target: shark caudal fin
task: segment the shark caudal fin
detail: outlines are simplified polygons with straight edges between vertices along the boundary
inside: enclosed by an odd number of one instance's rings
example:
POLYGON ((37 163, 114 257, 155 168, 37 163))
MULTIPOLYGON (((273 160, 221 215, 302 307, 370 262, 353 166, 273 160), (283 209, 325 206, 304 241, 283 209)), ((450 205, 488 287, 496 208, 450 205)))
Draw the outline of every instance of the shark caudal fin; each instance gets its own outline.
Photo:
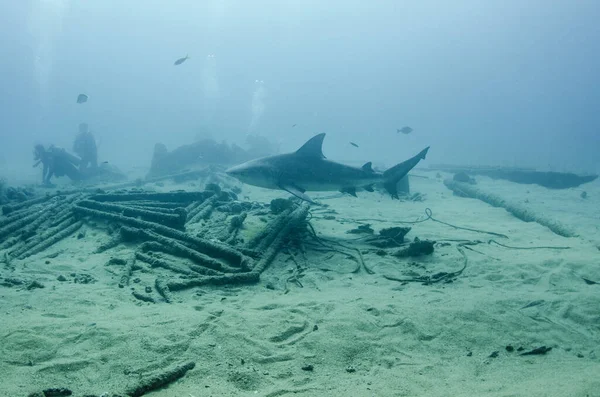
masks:
POLYGON ((408 174, 408 172, 412 169, 418 164, 420 160, 425 159, 428 151, 430 147, 427 147, 415 156, 386 170, 383 175, 384 177, 384 186, 393 199, 398 199, 397 187, 397 183, 408 174))

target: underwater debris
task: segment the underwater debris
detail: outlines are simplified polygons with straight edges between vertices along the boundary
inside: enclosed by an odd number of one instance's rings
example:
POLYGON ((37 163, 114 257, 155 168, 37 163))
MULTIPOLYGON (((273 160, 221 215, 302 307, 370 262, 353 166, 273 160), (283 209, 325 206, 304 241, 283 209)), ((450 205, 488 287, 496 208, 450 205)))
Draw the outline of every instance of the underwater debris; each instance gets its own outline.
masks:
MULTIPOLYGON (((264 212, 264 207, 253 203, 232 201, 235 195, 211 185, 211 191, 155 193, 137 190, 113 192, 98 190, 92 192, 74 191, 40 197, 8 207, 7 215, 0 218, 1 248, 6 249, 3 262, 10 264, 12 259, 24 259, 41 252, 69 236, 75 236, 84 223, 96 228, 98 221, 107 221, 106 229, 110 237, 97 248, 95 252, 102 252, 122 244, 134 244, 135 249, 130 258, 112 258, 106 265, 120 267, 118 286, 124 289, 132 281, 137 283, 141 280, 133 277, 137 270, 147 274, 158 271, 150 283, 155 287, 132 294, 137 299, 149 302, 173 302, 172 292, 198 285, 210 284, 214 285, 258 282, 260 276, 293 235, 306 228, 308 204, 297 205, 286 199, 291 205, 270 222, 245 245, 239 243, 238 235, 249 215, 264 212), (184 231, 192 219, 205 219, 217 207, 220 212, 193 233, 184 231), (181 278, 169 277, 168 272, 181 278)), ((3 284, 14 285, 4 279, 3 284)))
MULTIPOLYGON (((162 215, 173 215, 170 210, 145 212, 133 211, 126 215, 131 203, 151 202, 156 199, 166 203, 170 199, 182 204, 178 209, 171 209, 176 213, 182 211, 190 217, 184 208, 191 208, 197 216, 208 208, 215 208, 223 200, 231 200, 231 195, 223 191, 217 194, 213 191, 194 196, 182 192, 172 195, 139 193, 125 194, 105 194, 90 196, 78 201, 73 205, 72 212, 79 215, 108 220, 120 226, 111 234, 111 240, 98 247, 97 252, 101 252, 123 243, 138 243, 134 258, 128 261, 114 260, 108 263, 125 266, 119 284, 120 288, 128 285, 134 271, 144 269, 135 260, 147 263, 152 268, 160 268, 182 275, 187 279, 177 280, 159 275, 155 280, 156 291, 165 302, 172 301, 171 291, 207 284, 214 285, 257 282, 260 274, 270 263, 281 248, 282 242, 305 220, 308 213, 308 206, 303 206, 287 211, 270 223, 246 246, 234 247, 214 239, 203 238, 204 230, 194 235, 161 223, 171 218, 162 215), (204 200, 200 203, 186 202, 186 199, 200 197, 204 200), (174 261, 170 257, 180 258, 187 261, 174 261)), ((249 213, 242 212, 229 218, 227 224, 219 226, 222 231, 219 238, 232 244, 249 213)), ((253 208, 251 203, 239 203, 240 208, 253 208)), ((205 228, 214 228, 209 221, 205 228)))
POLYGON ((47 229, 45 232, 38 236, 33 238, 19 249, 10 252, 10 255, 18 259, 23 259, 41 252, 65 238, 75 233, 82 226, 82 222, 77 220, 75 217, 70 217, 63 222, 55 227, 47 229))
POLYGON ((124 288, 124 287, 129 285, 130 279, 134 270, 140 269, 140 267, 136 265, 134 260, 131 259, 124 262, 124 266, 120 280, 118 285, 120 288, 124 288))
POLYGON ((205 187, 206 192, 207 191, 211 191, 217 195, 221 193, 222 190, 220 186, 216 183, 207 183, 205 187))
POLYGON ((81 200, 76 204, 80 206, 107 212, 117 213, 127 217, 137 218, 153 222, 180 229, 184 227, 186 221, 187 215, 184 208, 178 208, 167 213, 163 211, 154 209, 152 210, 118 204, 100 202, 93 200, 81 200))
POLYGON ((521 356, 532 355, 544 355, 548 352, 552 350, 552 347, 540 346, 542 347, 535 348, 531 350, 520 354, 521 356))
POLYGON ((248 214, 244 212, 244 213, 235 216, 230 219, 230 234, 233 229, 237 230, 240 229, 242 226, 248 214))
POLYGON ((409 233, 411 229, 410 227, 388 227, 380 230, 378 234, 368 238, 364 241, 378 248, 390 248, 397 247, 401 246, 405 244, 405 235, 409 233))
MULTIPOLYGON (((102 396, 123 397, 140 397, 148 393, 163 387, 185 376, 188 371, 192 370, 195 366, 195 362, 191 361, 185 363, 160 370, 138 381, 136 385, 129 387, 123 394, 111 393, 103 393, 102 396)), ((73 395, 72 390, 65 388, 49 388, 39 392, 28 393, 28 397, 60 397, 73 395)), ((85 396, 92 397, 97 397, 93 394, 85 394, 85 396)))
POLYGON ((305 267, 301 267, 295 259, 293 255, 289 254, 291 259, 293 260, 296 265, 294 269, 291 269, 292 273, 285 281, 285 286, 284 293, 286 294, 290 291, 288 287, 288 283, 295 283, 298 287, 302 288, 304 287, 300 279, 305 276, 304 272, 306 269, 305 267))
POLYGON ((212 196, 213 192, 194 192, 176 191, 174 192, 160 193, 138 192, 134 192, 114 194, 101 194, 90 196, 88 200, 92 200, 102 202, 133 202, 137 201, 142 202, 167 203, 190 203, 196 201, 204 201, 208 196, 212 196))
POLYGON ((578 175, 571 173, 537 171, 533 169, 527 168, 495 167, 473 167, 461 166, 439 165, 431 165, 431 169, 455 173, 464 172, 473 175, 481 175, 489 177, 493 179, 501 179, 520 184, 536 184, 551 189, 564 189, 577 187, 583 184, 589 183, 597 179, 599 175, 578 175))
POLYGON ((200 204, 189 213, 187 223, 190 224, 196 223, 209 217, 213 211, 218 201, 219 195, 213 194, 212 196, 200 204))
POLYGON ((248 215, 247 211, 242 213, 234 216, 230 218, 229 226, 226 231, 225 230, 220 238, 219 236, 219 240, 223 241, 228 244, 234 244, 241 229, 242 229, 244 221, 245 221, 248 215))
POLYGON ((181 242, 174 238, 167 237, 151 231, 143 229, 126 227, 121 227, 121 233, 125 241, 150 241, 155 243, 153 247, 168 253, 184 258, 189 259, 195 263, 213 270, 224 272, 238 272, 246 267, 248 260, 242 253, 238 252, 233 248, 216 244, 210 241, 198 238, 194 238, 198 244, 194 249, 187 247, 181 242), (224 262, 218 261, 215 257, 221 257, 224 255, 230 259, 234 259, 231 266, 224 262))
POLYGON ((151 303, 156 303, 155 299, 150 296, 150 295, 140 293, 136 291, 132 291, 132 296, 136 297, 135 298, 144 302, 151 303))
POLYGON ((10 257, 22 259, 40 252, 73 233, 82 225, 72 226, 78 222, 73 216, 72 211, 73 202, 80 196, 75 194, 70 197, 62 196, 47 196, 21 203, 19 208, 13 207, 6 216, 0 219, 0 239, 5 239, 0 245, 0 249, 11 249, 10 257))
POLYGON ((523 221, 528 222, 536 222, 543 226, 547 227, 554 233, 563 237, 576 237, 575 233, 559 222, 537 214, 530 209, 518 205, 514 203, 510 203, 498 196, 484 191, 474 186, 462 182, 446 179, 443 184, 458 195, 462 197, 476 198, 496 207, 502 207, 514 216, 523 221))
POLYGON ((267 238, 268 235, 273 233, 274 230, 281 230, 292 211, 292 208, 289 208, 279 213, 278 217, 271 221, 259 232, 253 236, 247 244, 247 248, 256 250, 260 252, 262 248, 260 244, 267 245, 271 242, 267 238))
POLYGON ((173 296, 168 287, 167 283, 163 279, 157 278, 155 281, 155 287, 160 296, 162 296, 165 302, 169 303, 173 302, 173 296))
POLYGON ((158 373, 141 380, 134 386, 127 389, 125 394, 131 397, 140 397, 154 390, 156 390, 169 384, 183 377, 187 372, 195 367, 195 362, 191 361, 171 368, 165 369, 158 373))
POLYGON ((83 284, 91 284, 96 282, 97 281, 94 277, 89 274, 83 273, 71 273, 70 276, 73 277, 73 281, 74 283, 83 284))
MULTIPOLYGON (((367 266, 359 249, 354 246, 348 246, 332 239, 328 239, 318 236, 311 223, 308 221, 308 236, 313 240, 305 242, 307 246, 311 245, 312 250, 317 251, 343 254, 347 258, 353 260, 357 266, 350 273, 358 273, 362 268, 369 274, 374 274, 374 271, 367 266), (357 254, 355 255, 347 251, 353 251, 357 254)), ((321 270, 330 271, 331 269, 320 268, 321 270)))
POLYGON ((10 211, 12 206, 17 206, 21 203, 30 200, 35 194, 34 190, 30 188, 17 187, 17 188, 8 186, 6 181, 2 178, 0 178, 0 205, 8 205, 7 211, 10 211))
POLYGON ((119 231, 115 233, 113 233, 111 239, 108 241, 100 245, 95 251, 95 253, 102 253, 106 251, 107 250, 117 247, 122 241, 122 237, 120 233, 120 228, 119 231))
POLYGON ((442 282, 449 283, 453 282, 466 268, 468 263, 468 258, 461 247, 457 247, 457 249, 463 258, 463 264, 462 268, 456 271, 452 272, 439 272, 432 275, 431 276, 427 275, 409 278, 404 278, 404 279, 391 276, 383 275, 383 277, 389 280, 401 282, 401 283, 416 282, 422 283, 424 285, 429 285, 442 282))
POLYGON ((354 229, 352 229, 346 232, 346 233, 351 234, 374 234, 374 228, 373 230, 370 224, 363 224, 365 225, 361 225, 354 229))
POLYGON ((292 208, 295 204, 292 200, 288 199, 280 198, 275 199, 271 200, 270 205, 270 210, 273 214, 277 215, 288 209, 292 208))
POLYGON ((10 278, 6 278, 0 279, 1 280, 0 283, 1 286, 10 287, 17 286, 25 284, 25 281, 17 278, 12 277, 10 278))
MULTIPOLYGON (((190 266, 186 266, 182 264, 176 262, 172 262, 164 258, 156 256, 152 251, 147 254, 139 251, 135 253, 135 259, 139 260, 150 265, 151 268, 155 268, 159 267, 176 273, 181 274, 188 276, 193 276, 195 272, 201 274, 218 275, 221 273, 208 269, 202 271, 200 267, 196 268, 190 266)), ((146 249, 145 248, 146 243, 142 245, 142 249, 146 249)))
POLYGON ((46 234, 42 235, 40 239, 41 241, 25 251, 16 258, 23 259, 41 252, 46 249, 67 237, 75 233, 82 226, 82 222, 78 221, 74 218, 70 218, 62 224, 53 229, 47 231, 46 234), (65 227, 61 230, 62 226, 69 224, 69 225, 65 227))
POLYGON ((258 282, 261 274, 272 262, 280 251, 284 242, 295 229, 305 222, 308 212, 309 206, 307 203, 303 203, 293 211, 284 213, 266 226, 266 233, 260 233, 263 239, 254 239, 252 245, 248 244, 248 248, 257 248, 257 251, 264 252, 262 256, 250 271, 246 272, 219 275, 215 276, 200 276, 192 279, 177 281, 172 281, 167 284, 170 291, 175 291, 205 285, 243 284, 254 283, 258 282))
POLYGON ((379 235, 385 238, 392 239, 396 240, 396 241, 405 239, 404 238, 404 236, 412 229, 409 227, 388 227, 390 228, 385 228, 380 230, 379 235))
POLYGON ((41 283, 38 281, 34 280, 28 284, 26 288, 27 290, 40 289, 45 288, 45 286, 41 283))
POLYGON ((70 396, 74 393, 69 389, 65 388, 48 388, 50 389, 45 389, 41 392, 30 393, 27 397, 59 397, 70 396))
POLYGON ((209 255, 219 257, 236 262, 240 264, 247 258, 244 255, 232 248, 224 244, 211 242, 207 240, 195 237, 184 232, 164 225, 135 218, 128 217, 118 214, 87 208, 76 204, 74 208, 76 212, 94 217, 102 218, 113 221, 139 229, 145 229, 148 231, 152 231, 162 236, 183 241, 195 247, 194 248, 204 252, 209 255))
POLYGON ((426 199, 426 195, 418 192, 416 192, 412 194, 404 194, 402 198, 403 201, 422 202, 424 202, 426 199))
POLYGON ((458 172, 453 176, 453 180, 459 182, 461 182, 473 185, 477 184, 476 180, 468 175, 467 173, 463 172, 458 172))
POLYGON ((433 254, 435 241, 425 240, 421 240, 417 237, 413 240, 408 247, 400 250, 391 255, 402 258, 411 257, 416 257, 433 254))

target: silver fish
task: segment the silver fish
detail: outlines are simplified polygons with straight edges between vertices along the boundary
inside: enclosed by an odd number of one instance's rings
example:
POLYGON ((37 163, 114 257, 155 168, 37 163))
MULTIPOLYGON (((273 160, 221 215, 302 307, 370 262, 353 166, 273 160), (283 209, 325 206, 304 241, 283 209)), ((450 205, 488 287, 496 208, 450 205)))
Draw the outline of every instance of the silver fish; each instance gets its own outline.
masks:
POLYGON ((180 65, 186 61, 187 59, 191 59, 190 58, 186 53, 186 56, 182 58, 177 59, 174 63, 175 66, 180 65))
POLYGON ((85 94, 79 94, 77 98, 77 103, 80 104, 87 102, 88 98, 89 97, 85 94))

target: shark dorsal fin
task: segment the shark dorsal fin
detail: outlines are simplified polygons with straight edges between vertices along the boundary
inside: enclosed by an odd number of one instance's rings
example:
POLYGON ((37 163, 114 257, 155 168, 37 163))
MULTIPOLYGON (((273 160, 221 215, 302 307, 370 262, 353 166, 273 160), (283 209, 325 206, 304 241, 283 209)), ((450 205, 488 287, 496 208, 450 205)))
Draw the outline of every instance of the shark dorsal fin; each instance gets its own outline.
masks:
POLYGON ((369 172, 374 172, 374 170, 372 168, 372 162, 367 162, 360 168, 364 171, 369 172))
POLYGON ((296 154, 304 156, 313 157, 324 159, 325 157, 322 152, 322 146, 323 140, 325 136, 324 132, 313 137, 306 142, 301 148, 296 151, 296 154))

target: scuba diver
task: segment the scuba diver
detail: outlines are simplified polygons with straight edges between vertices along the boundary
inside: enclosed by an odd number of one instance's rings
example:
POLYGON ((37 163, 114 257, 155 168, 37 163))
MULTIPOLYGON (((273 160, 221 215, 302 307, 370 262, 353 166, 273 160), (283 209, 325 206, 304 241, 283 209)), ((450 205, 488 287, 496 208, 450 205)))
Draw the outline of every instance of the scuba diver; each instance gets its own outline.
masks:
POLYGON ((52 145, 46 150, 43 145, 37 144, 34 148, 34 160, 38 161, 34 165, 36 168, 40 163, 43 165, 42 180, 42 185, 47 186, 52 186, 50 180, 52 176, 58 177, 67 176, 74 181, 79 181, 83 178, 77 166, 80 166, 80 159, 66 152, 65 149, 56 147, 52 145))
POLYGON ((95 139, 92 133, 89 131, 87 123, 79 123, 79 132, 75 139, 73 147, 73 151, 80 156, 81 160, 79 164, 79 170, 83 172, 89 168, 94 171, 98 167, 97 154, 97 147, 95 139))

